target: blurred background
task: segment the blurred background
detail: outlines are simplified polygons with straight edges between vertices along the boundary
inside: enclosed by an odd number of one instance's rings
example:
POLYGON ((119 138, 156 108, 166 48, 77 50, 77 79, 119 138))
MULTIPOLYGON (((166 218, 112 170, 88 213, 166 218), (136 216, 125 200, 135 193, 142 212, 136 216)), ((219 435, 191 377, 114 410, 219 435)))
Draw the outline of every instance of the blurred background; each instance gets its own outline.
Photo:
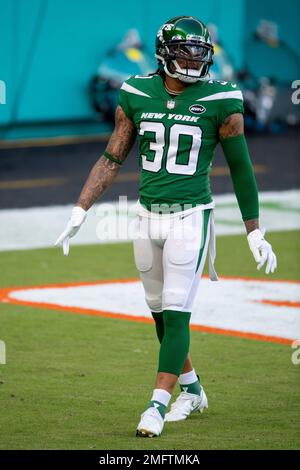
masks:
MULTIPOLYGON (((211 70, 212 78, 237 81, 243 90, 245 105, 245 121, 248 140, 260 191, 294 190, 300 186, 298 173, 300 105, 292 102, 292 93, 297 94, 297 81, 300 77, 300 58, 299 43, 300 5, 298 0, 288 0, 283 4, 278 0, 255 2, 248 0, 233 0, 187 1, 184 6, 177 0, 161 2, 153 0, 150 7, 144 2, 104 2, 94 0, 0 0, 0 208, 5 209, 65 205, 67 210, 74 202, 91 166, 103 151, 113 127, 114 113, 121 83, 131 74, 146 74, 155 70, 154 47, 156 33, 160 25, 173 16, 183 14, 194 15, 209 25, 215 46, 214 64, 211 70)), ((127 195, 131 201, 137 199, 138 185, 137 147, 135 147, 123 168, 116 184, 105 193, 103 201, 115 200, 119 194, 127 195)), ((213 194, 232 193, 231 181, 221 153, 217 148, 212 177, 213 194)), ((15 231, 6 232, 2 223, 2 246, 6 246, 15 231)), ((50 243, 50 234, 47 229, 46 237, 42 244, 50 243)))

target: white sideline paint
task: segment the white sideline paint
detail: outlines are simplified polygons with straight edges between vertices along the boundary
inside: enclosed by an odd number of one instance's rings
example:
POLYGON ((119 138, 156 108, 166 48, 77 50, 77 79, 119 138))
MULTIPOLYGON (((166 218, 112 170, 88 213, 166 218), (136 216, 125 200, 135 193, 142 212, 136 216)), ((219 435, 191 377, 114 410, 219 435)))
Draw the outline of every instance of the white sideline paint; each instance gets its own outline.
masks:
MULTIPOLYGON (((276 337, 294 340, 300 337, 300 309, 295 307, 277 306, 258 303, 262 299, 296 302, 300 302, 300 284, 285 282, 276 282, 256 280, 222 279, 218 282, 212 282, 205 278, 201 282, 195 301, 191 322, 192 324, 276 337)), ((25 289, 10 292, 9 298, 30 302, 45 303, 62 306, 77 307, 121 314, 151 318, 149 310, 145 303, 143 287, 139 281, 133 281, 124 283, 107 283, 94 285, 82 286, 25 289)))
MULTIPOLYGON (((71 213, 72 205, 41 207, 21 209, 10 209, 0 210, 0 251, 7 250, 28 249, 37 248, 52 247, 55 241, 64 228, 71 213)), ((260 193, 261 211, 261 226, 266 228, 268 232, 273 231, 300 229, 300 190, 291 190, 289 191, 260 193), (280 203, 283 208, 264 208, 263 203, 280 203)), ((217 235, 245 234, 244 225, 241 218, 234 193, 215 196, 216 208, 215 212, 216 228, 217 235)), ((117 206, 117 202, 99 204, 90 210, 87 220, 76 236, 70 243, 76 245, 106 243, 122 241, 129 241, 129 236, 113 240, 109 239, 99 240, 96 231, 98 226, 99 233, 101 233, 100 219, 95 212, 104 205, 110 204, 112 210, 106 221, 111 225, 115 224, 117 216, 113 212, 117 206)), ((135 203, 131 200, 128 204, 133 214, 135 203)), ((120 215, 121 221, 126 222, 128 216, 120 215)))

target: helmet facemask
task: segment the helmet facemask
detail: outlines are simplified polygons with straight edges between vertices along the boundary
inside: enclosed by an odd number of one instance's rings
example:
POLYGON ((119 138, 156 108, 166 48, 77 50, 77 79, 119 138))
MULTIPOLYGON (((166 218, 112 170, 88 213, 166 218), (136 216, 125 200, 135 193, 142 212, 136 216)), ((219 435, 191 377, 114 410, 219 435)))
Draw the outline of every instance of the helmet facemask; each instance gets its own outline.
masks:
POLYGON ((162 58, 165 73, 171 77, 176 78, 186 83, 194 83, 200 80, 204 80, 207 76, 210 65, 212 64, 213 46, 209 44, 184 41, 173 41, 165 44, 166 55, 162 58))

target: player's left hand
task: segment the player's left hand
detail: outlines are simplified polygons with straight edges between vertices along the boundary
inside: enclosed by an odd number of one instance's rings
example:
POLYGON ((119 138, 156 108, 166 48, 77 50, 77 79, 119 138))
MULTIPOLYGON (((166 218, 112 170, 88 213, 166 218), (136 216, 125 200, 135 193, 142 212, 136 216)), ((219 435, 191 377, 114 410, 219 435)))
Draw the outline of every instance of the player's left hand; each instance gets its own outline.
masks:
POLYGON ((265 269, 266 274, 273 273, 277 267, 277 259, 275 253, 273 252, 271 244, 267 242, 264 238, 264 231, 257 229, 249 233, 247 237, 250 249, 252 251, 255 261, 258 263, 257 268, 259 271, 266 262, 266 271, 265 269))

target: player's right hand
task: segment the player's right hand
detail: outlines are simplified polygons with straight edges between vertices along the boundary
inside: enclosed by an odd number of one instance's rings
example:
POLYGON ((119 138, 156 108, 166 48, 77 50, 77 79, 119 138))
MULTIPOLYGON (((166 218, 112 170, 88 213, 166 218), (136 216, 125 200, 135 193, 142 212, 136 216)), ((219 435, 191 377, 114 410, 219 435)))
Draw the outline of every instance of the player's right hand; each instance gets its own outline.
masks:
POLYGON ((70 238, 74 236, 78 231, 80 227, 86 219, 87 212, 82 208, 78 206, 75 206, 72 211, 71 216, 69 220, 65 229, 55 242, 55 246, 62 245, 64 254, 66 257, 69 253, 69 248, 70 238))

